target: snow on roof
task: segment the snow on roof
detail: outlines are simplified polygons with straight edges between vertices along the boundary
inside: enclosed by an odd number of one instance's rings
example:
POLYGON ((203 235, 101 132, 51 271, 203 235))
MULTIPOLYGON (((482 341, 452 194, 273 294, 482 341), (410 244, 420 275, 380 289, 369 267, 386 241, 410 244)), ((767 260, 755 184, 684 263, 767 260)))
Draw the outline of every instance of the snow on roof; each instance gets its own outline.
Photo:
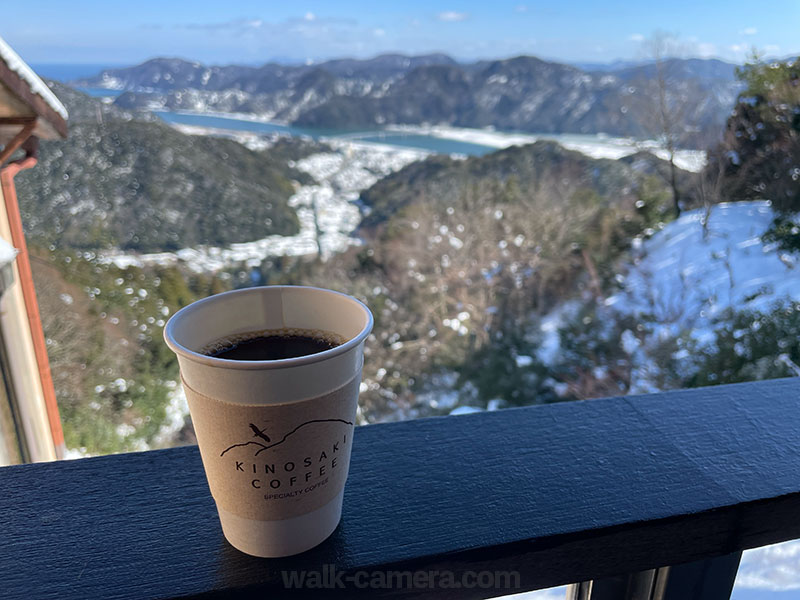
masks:
POLYGON ((64 106, 50 89, 4 40, 0 36, 0 60, 4 61, 8 67, 27 83, 33 93, 37 94, 46 102, 48 106, 65 119, 68 119, 68 112, 64 106))
POLYGON ((12 262, 18 253, 17 249, 12 246, 2 238, 0 238, 0 267, 1 267, 8 263, 12 262))

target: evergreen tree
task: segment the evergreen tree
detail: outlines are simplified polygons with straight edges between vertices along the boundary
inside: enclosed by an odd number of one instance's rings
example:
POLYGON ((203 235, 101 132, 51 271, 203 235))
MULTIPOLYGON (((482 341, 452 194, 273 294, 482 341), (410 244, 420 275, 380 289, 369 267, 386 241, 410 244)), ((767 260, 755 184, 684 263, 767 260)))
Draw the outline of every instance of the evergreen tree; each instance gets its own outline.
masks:
POLYGON ((764 63, 755 55, 750 62, 737 70, 737 75, 746 87, 739 96, 737 104, 728 122, 724 142, 711 154, 707 176, 719 170, 723 173, 722 199, 735 200, 769 199, 780 212, 797 212, 800 208, 800 61, 764 63))
POLYGON ((692 354, 696 357, 698 367, 696 373, 686 381, 687 387, 696 387, 726 383, 732 383, 795 376, 800 374, 800 304, 796 302, 773 308, 771 312, 763 313, 749 311, 729 312, 722 316, 716 330, 714 343, 695 349, 692 354))

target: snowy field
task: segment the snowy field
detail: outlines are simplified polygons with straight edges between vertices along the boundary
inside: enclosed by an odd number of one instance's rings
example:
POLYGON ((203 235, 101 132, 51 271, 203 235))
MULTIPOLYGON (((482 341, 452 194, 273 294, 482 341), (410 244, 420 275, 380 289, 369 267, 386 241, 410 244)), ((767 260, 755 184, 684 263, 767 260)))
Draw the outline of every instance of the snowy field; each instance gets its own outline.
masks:
MULTIPOLYGON (((389 126, 386 130, 401 133, 410 133, 489 146, 500 149, 516 145, 525 145, 541 140, 554 140, 567 149, 579 152, 593 158, 618 159, 645 150, 650 152, 663 159, 668 159, 668 152, 653 140, 640 141, 629 138, 617 138, 599 134, 531 134, 500 132, 484 129, 457 128, 446 126, 389 126)), ((679 150, 676 154, 675 162, 678 167, 693 172, 699 172, 705 165, 706 159, 705 152, 697 150, 679 150)))
POLYGON ((705 228, 703 210, 688 211, 637 247, 621 293, 607 299, 606 304, 615 306, 618 310, 636 315, 649 314, 674 332, 691 327, 700 339, 706 334, 710 319, 731 306, 756 310, 768 309, 778 298, 800 299, 800 273, 796 258, 778 250, 774 244, 764 244, 760 237, 768 228, 774 216, 770 204, 765 201, 720 204, 714 205, 705 228))
MULTIPOLYGON (((651 381, 659 369, 648 353, 662 340, 688 332, 699 345, 714 340, 714 319, 728 309, 764 311, 779 302, 800 301, 800 263, 796 257, 778 250, 775 244, 764 244, 761 239, 773 219, 774 214, 768 201, 718 204, 712 208, 706 226, 704 209, 689 211, 647 239, 634 239, 630 262, 618 276, 620 291, 604 300, 608 321, 628 314, 646 320, 654 332, 643 342, 630 331, 623 332, 620 343, 634 365, 630 393, 634 394, 660 391, 651 381)), ((569 299, 541 319, 540 328, 543 337, 537 357, 546 364, 556 363, 560 350, 559 329, 577 313, 581 303, 569 299)))
POLYGON ((186 135, 205 135, 232 139, 238 142, 252 150, 259 151, 269 148, 273 142, 269 137, 258 133, 242 131, 236 131, 228 129, 184 124, 175 123, 170 125, 176 130, 186 135))
POLYGON ((617 313, 648 319, 654 326, 653 334, 641 344, 630 331, 623 335, 622 343, 634 366, 630 393, 643 393, 659 391, 652 381, 659 369, 647 351, 662 339, 687 332, 701 346, 714 340, 715 318, 728 309, 763 311, 782 301, 800 300, 800 278, 796 258, 778 250, 775 244, 764 244, 760 236, 768 229, 774 213, 767 201, 720 204, 714 207, 704 228, 704 211, 697 210, 686 213, 634 249, 632 262, 622 279, 622 290, 604 302, 617 313))

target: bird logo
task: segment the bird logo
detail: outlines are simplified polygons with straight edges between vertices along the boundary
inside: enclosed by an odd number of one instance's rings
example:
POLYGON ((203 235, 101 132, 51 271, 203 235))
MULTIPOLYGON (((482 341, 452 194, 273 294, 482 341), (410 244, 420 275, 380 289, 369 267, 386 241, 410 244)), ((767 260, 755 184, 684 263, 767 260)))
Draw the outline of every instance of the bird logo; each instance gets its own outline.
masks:
POLYGON ((331 418, 327 419, 313 419, 300 424, 286 434, 280 439, 273 443, 269 436, 265 433, 266 427, 261 429, 253 423, 249 423, 249 427, 253 433, 253 438, 258 438, 262 441, 255 441, 251 439, 245 442, 234 444, 230 446, 221 452, 219 456, 223 456, 228 452, 235 448, 253 445, 260 447, 255 453, 255 457, 261 453, 284 443, 291 436, 303 428, 312 424, 329 423, 337 422, 352 427, 353 422, 337 418, 331 418))
POLYGON ((251 429, 252 429, 254 433, 253 437, 257 437, 269 443, 271 441, 269 437, 263 432, 266 430, 260 430, 255 424, 251 423, 249 425, 251 429))

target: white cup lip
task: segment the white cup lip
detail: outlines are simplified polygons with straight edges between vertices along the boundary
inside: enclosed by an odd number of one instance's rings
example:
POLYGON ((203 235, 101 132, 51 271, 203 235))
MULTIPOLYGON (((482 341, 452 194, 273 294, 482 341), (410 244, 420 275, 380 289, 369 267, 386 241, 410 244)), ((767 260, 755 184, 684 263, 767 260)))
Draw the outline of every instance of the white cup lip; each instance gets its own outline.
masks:
POLYGON ((283 369, 321 362, 348 352, 363 342, 372 330, 374 319, 372 313, 364 303, 349 295, 329 289, 310 286, 280 285, 270 285, 245 288, 219 293, 196 301, 182 308, 172 315, 164 327, 164 338, 168 346, 173 352, 197 363, 219 368, 249 370, 283 369), (287 359, 242 361, 213 357, 196 352, 183 345, 174 338, 175 323, 193 312, 203 305, 220 301, 224 297, 235 294, 257 293, 265 289, 285 289, 306 290, 339 296, 361 307, 365 312, 367 319, 365 324, 358 334, 344 343, 331 349, 309 355, 287 359))

